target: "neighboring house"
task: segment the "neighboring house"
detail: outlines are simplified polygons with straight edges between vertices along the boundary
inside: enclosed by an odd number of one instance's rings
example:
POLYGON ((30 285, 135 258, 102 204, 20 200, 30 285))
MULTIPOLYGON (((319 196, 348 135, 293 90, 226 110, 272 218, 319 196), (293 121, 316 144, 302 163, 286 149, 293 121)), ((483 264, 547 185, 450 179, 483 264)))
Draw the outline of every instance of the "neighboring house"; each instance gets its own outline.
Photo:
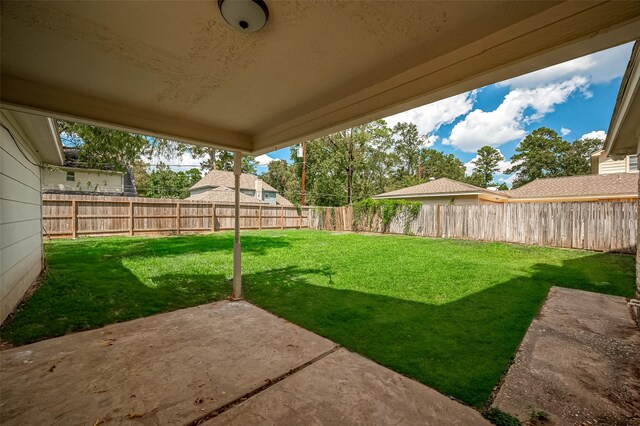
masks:
POLYGON ((516 189, 504 191, 493 191, 446 178, 437 179, 418 185, 376 195, 375 199, 401 199, 421 202, 426 205, 483 205, 500 203, 535 202, 570 202, 593 201, 629 201, 638 199, 638 173, 610 173, 608 174, 573 176, 537 179, 516 189))
POLYGON ((123 172, 111 170, 107 167, 101 169, 85 168, 78 160, 78 151, 73 148, 63 148, 65 159, 63 166, 49 167, 43 171, 42 186, 43 193, 55 193, 110 196, 138 196, 133 180, 131 172, 123 172))
POLYGON ((377 195, 372 198, 378 199, 401 199, 411 201, 419 201, 426 205, 482 205, 506 202, 508 197, 499 192, 490 190, 465 183, 446 178, 440 178, 421 184, 377 195))
MULTIPOLYGON (((617 160, 629 155, 640 155, 640 42, 636 41, 628 64, 622 79, 604 146, 606 154, 617 160)), ((635 312, 635 318, 640 327, 640 250, 636 250, 636 283, 635 302, 631 304, 635 312)), ((640 238, 640 227, 637 231, 640 238)), ((638 192, 637 184, 634 191, 638 192)))
POLYGON ((43 174, 41 164, 46 163, 62 166, 64 159, 55 124, 52 120, 43 117, 0 109, 0 121, 3 125, 0 129, 0 204, 0 324, 4 321, 22 299, 27 291, 36 281, 43 267, 41 179, 43 174))
POLYGON ((591 174, 598 174, 621 173, 638 173, 638 155, 628 155, 618 159, 613 159, 607 156, 606 152, 603 150, 593 154, 591 157, 591 174))
MULTIPOLYGON (((225 171, 213 170, 206 175, 198 182, 190 188, 190 200, 203 200, 222 203, 234 203, 235 177, 233 172, 225 171)), ((245 204, 250 203, 288 206, 294 205, 282 196, 272 187, 265 182, 254 175, 242 173, 240 177, 240 202, 245 204)))
POLYGON ((513 190, 501 191, 501 193, 508 196, 508 202, 569 202, 592 201, 626 201, 638 199, 638 173, 612 173, 610 174, 571 176, 563 177, 538 179, 513 190))

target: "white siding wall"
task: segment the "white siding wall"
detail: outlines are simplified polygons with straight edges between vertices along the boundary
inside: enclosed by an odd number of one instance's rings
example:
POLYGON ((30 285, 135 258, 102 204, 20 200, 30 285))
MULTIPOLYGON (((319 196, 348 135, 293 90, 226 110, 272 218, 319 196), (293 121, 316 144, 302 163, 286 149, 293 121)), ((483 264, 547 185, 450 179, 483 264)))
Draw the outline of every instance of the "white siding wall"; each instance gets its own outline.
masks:
POLYGON ((75 191, 95 192, 120 193, 124 191, 123 173, 114 173, 76 169, 51 169, 49 170, 44 170, 42 178, 43 183, 42 188, 46 190, 75 191), (74 181, 67 181, 67 172, 74 172, 74 181))
MULTIPOLYGON (((41 192, 40 188, 41 182, 40 167, 31 164, 18 149, 5 128, 0 128, 0 324, 4 321, 8 315, 22 298, 26 290, 34 283, 42 269, 41 192)), ((31 153, 30 161, 37 162, 31 153)), ((29 148, 25 146, 23 150, 26 154, 29 148)))
POLYGON ((410 197, 406 198, 398 197, 398 199, 404 199, 408 201, 420 202, 424 205, 479 205, 479 199, 477 195, 459 195, 457 196, 454 195, 450 196, 445 196, 423 197, 410 197))

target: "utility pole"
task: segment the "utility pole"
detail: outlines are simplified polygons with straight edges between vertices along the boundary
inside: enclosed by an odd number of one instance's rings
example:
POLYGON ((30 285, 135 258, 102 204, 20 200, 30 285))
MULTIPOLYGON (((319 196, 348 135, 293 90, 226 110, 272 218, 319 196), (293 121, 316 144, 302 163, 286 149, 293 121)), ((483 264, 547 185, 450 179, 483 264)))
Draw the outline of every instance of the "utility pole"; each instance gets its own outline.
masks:
POLYGON ((306 142, 302 142, 302 164, 301 185, 301 205, 304 206, 305 204, 305 186, 306 164, 306 142))

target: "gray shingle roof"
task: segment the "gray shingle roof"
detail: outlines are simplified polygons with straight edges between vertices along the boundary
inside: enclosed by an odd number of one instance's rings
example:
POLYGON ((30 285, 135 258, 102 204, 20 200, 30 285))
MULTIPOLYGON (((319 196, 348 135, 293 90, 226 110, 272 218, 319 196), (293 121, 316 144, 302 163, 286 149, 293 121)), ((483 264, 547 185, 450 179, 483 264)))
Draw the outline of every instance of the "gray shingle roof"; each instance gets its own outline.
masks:
MULTIPOLYGON (((235 185, 234 175, 233 172, 225 171, 213 170, 206 175, 199 181, 191 187, 192 190, 198 188, 214 186, 220 186, 233 189, 235 185)), ((258 178, 257 176, 243 173, 240 177, 240 189, 248 189, 255 190, 255 183, 258 178)), ((272 191, 276 191, 274 188, 265 182, 263 182, 263 190, 272 191)))
POLYGON ((390 198, 398 196, 414 196, 423 195, 427 196, 431 195, 452 194, 487 193, 493 195, 502 195, 500 192, 490 191, 480 187, 446 178, 441 178, 429 182, 376 195, 374 198, 390 198))
MULTIPOLYGON (((233 190, 221 188, 216 188, 189 197, 186 199, 190 200, 207 201, 217 203, 224 203, 235 204, 235 193, 233 190)), ((268 204, 255 197, 240 193, 240 203, 245 204, 268 204)))
POLYGON ((538 179, 513 190, 503 191, 498 192, 513 198, 520 198, 524 199, 533 198, 578 197, 621 195, 638 194, 638 173, 615 173, 617 174, 588 175, 538 179))

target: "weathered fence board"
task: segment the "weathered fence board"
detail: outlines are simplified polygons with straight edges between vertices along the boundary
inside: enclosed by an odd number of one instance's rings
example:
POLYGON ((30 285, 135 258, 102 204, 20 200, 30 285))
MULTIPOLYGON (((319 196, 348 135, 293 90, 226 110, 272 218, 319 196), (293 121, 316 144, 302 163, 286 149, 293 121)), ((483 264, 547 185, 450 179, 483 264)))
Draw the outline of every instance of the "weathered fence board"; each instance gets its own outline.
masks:
MULTIPOLYGON (((74 238, 79 236, 170 234, 213 232, 220 230, 230 230, 234 228, 234 207, 231 203, 217 204, 201 201, 128 197, 83 196, 59 194, 43 194, 43 227, 45 235, 54 238, 74 238)), ((279 206, 242 204, 240 208, 240 229, 287 229, 308 227, 308 206, 303 208, 279 206)))
POLYGON ((309 228, 341 231, 386 232, 394 234, 408 234, 420 236, 506 242, 555 247, 631 253, 636 252, 638 202, 620 202, 511 203, 478 206, 424 205, 415 217, 403 212, 392 219, 385 230, 380 217, 362 218, 359 223, 352 223, 352 207, 324 208, 315 208, 309 211, 309 228), (345 223, 342 217, 348 217, 349 221, 345 223))

